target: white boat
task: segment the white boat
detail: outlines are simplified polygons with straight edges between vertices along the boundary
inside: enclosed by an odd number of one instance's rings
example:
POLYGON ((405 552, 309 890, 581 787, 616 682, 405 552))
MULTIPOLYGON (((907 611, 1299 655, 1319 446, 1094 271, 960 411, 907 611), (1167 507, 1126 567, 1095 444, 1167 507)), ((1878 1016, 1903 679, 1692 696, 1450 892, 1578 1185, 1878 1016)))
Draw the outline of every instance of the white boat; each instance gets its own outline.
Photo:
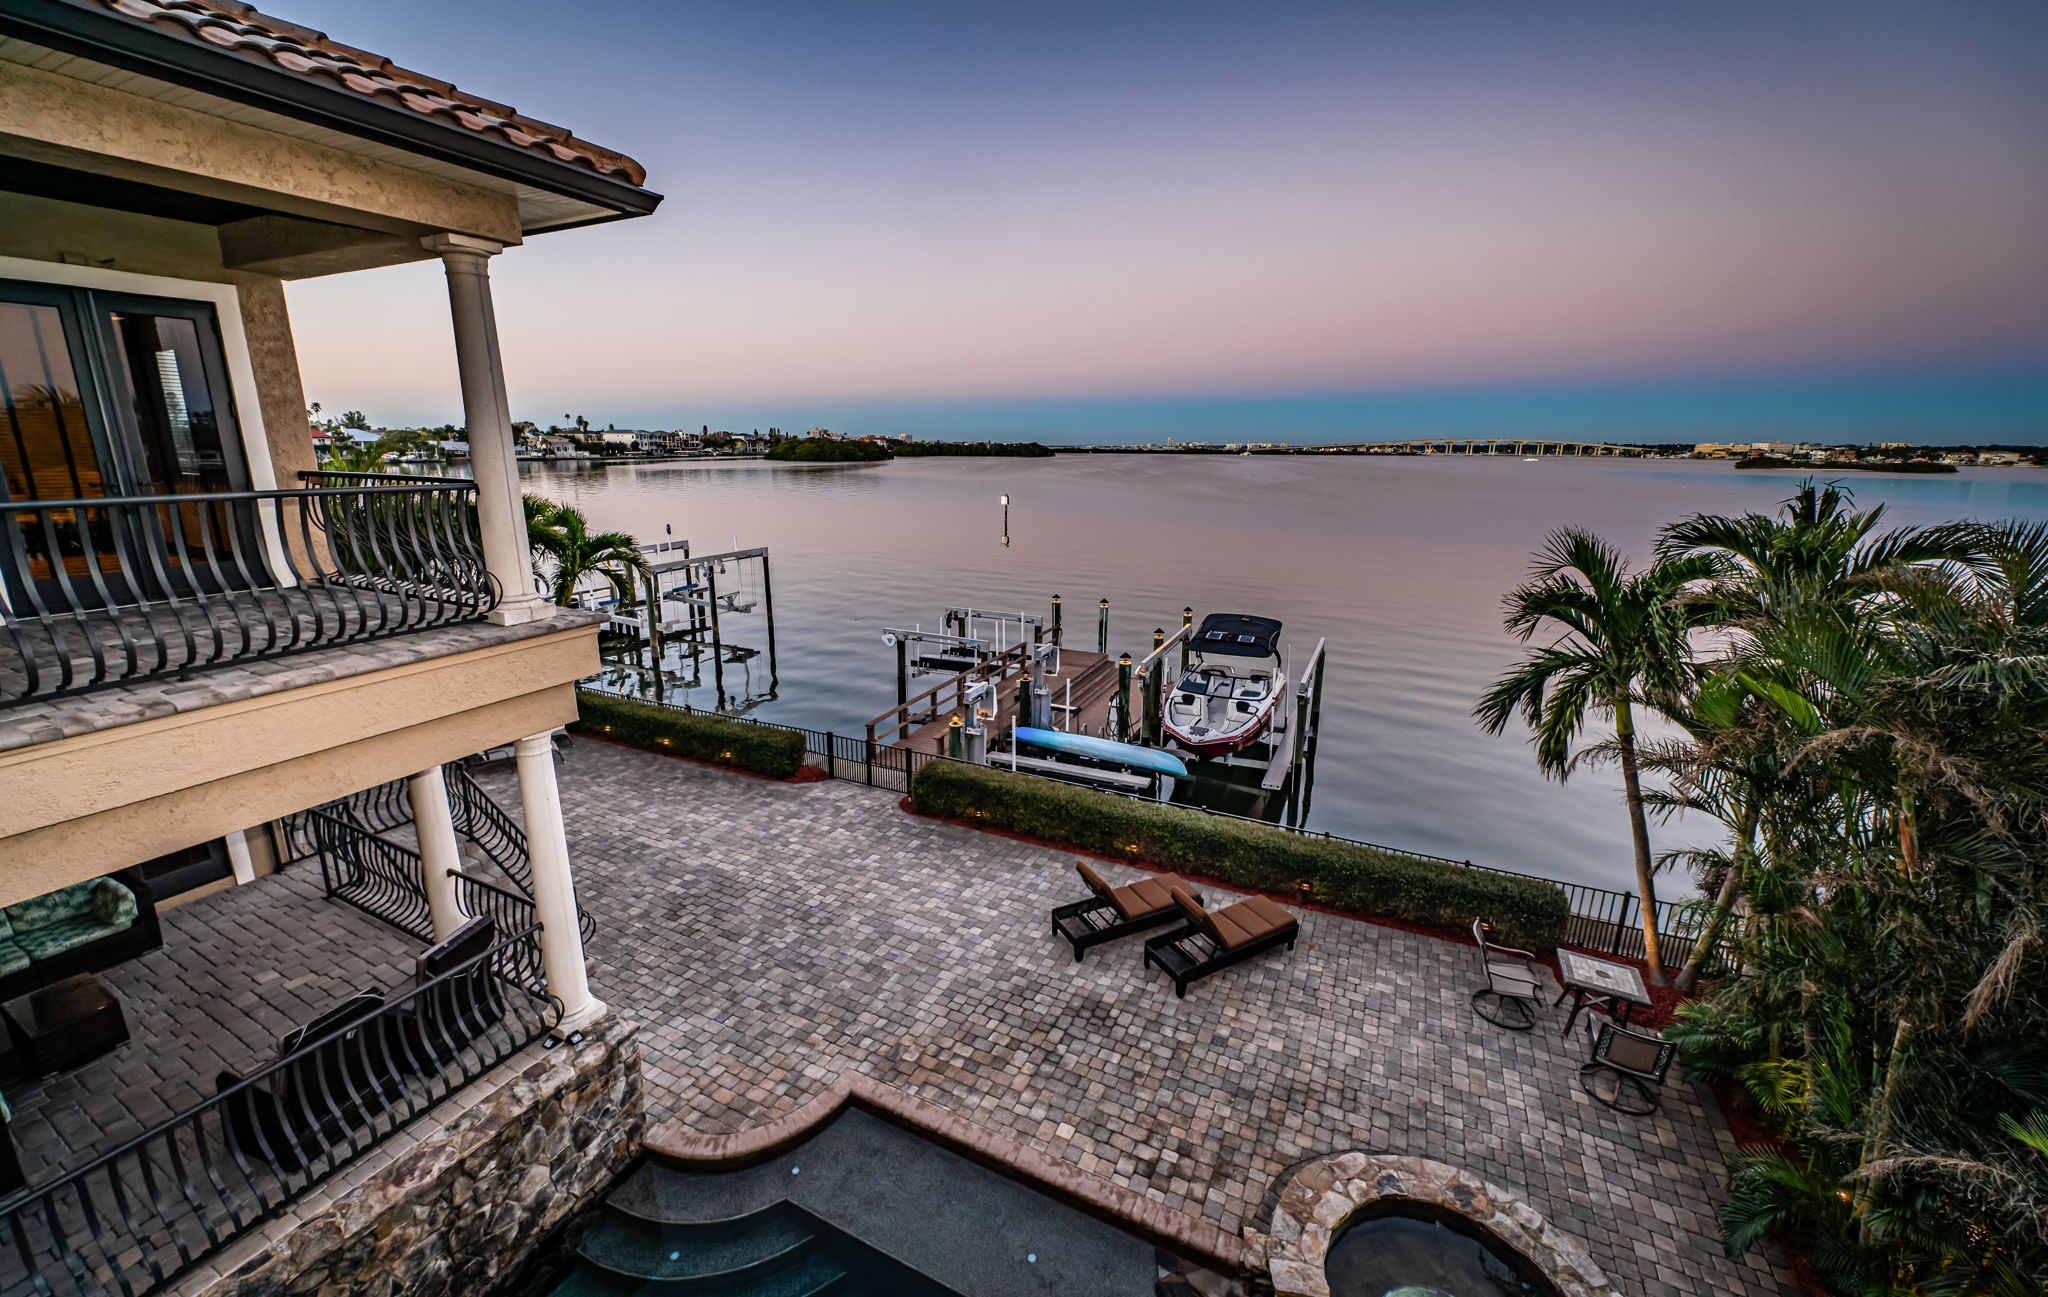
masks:
POLYGON ((1277 703, 1286 691, 1286 680, 1278 654, 1279 620, 1243 614, 1218 613, 1206 616, 1190 641, 1189 668, 1165 701, 1163 727, 1174 742, 1197 757, 1228 756, 1258 740, 1268 729, 1277 703))

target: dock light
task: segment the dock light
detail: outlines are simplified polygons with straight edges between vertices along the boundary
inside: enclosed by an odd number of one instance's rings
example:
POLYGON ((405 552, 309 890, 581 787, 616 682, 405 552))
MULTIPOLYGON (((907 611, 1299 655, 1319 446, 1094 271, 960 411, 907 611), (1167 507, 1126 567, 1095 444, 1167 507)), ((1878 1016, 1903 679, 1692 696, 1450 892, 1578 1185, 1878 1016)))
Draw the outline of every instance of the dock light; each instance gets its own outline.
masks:
POLYGON ((1106 597, 1099 600, 1099 608, 1103 610, 1107 609, 1109 605, 1109 601, 1106 597))
POLYGON ((1003 508, 1008 508, 1010 504, 1010 497, 1006 492, 1000 496, 1000 503, 1003 508))

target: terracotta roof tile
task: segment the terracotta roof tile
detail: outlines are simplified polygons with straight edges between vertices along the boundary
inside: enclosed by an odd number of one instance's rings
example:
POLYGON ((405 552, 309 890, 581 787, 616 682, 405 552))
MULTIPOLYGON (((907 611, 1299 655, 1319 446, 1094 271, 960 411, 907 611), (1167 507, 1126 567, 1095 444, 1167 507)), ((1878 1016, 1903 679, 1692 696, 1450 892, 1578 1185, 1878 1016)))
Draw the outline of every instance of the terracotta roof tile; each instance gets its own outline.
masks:
POLYGON ((167 33, 353 92, 387 105, 504 142, 638 187, 645 184, 645 169, 630 157, 576 138, 567 130, 521 115, 508 106, 461 91, 452 84, 400 68, 386 58, 330 40, 325 34, 270 16, 236 0, 70 0, 75 4, 119 14, 167 33))

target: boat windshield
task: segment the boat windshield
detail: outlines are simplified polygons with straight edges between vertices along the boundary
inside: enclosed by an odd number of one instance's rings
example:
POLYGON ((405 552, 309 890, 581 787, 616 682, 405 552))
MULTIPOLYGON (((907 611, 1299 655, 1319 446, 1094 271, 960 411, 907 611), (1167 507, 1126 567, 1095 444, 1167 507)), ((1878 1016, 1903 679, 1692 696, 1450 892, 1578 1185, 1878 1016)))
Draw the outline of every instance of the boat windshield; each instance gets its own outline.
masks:
POLYGON ((1178 692, 1204 697, 1231 699, 1257 699, 1266 697, 1271 683, 1266 677, 1240 677, 1218 672, 1195 671, 1186 675, 1178 685, 1178 692))

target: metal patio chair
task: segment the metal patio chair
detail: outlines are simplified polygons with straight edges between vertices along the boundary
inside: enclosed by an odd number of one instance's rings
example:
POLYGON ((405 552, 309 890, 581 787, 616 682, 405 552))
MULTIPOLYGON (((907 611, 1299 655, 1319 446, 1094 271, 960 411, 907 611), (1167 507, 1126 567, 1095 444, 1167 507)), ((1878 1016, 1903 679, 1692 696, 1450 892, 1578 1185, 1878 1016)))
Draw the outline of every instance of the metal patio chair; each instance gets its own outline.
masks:
POLYGON ((1650 1029, 1624 1026, 1598 1014, 1589 1018, 1589 1036, 1592 1042, 1591 1059, 1580 1068, 1580 1087, 1589 1095, 1614 1110, 1643 1117, 1656 1111, 1661 1101, 1661 1088, 1676 1053, 1676 1045, 1650 1029))
POLYGON ((1511 1030, 1527 1030, 1534 1025, 1544 993, 1544 978, 1537 957, 1531 952, 1498 944, 1492 940, 1493 926, 1486 918, 1478 918, 1473 923, 1472 932, 1479 951, 1486 985, 1473 992, 1471 1000, 1476 1013, 1486 1021, 1511 1030))

